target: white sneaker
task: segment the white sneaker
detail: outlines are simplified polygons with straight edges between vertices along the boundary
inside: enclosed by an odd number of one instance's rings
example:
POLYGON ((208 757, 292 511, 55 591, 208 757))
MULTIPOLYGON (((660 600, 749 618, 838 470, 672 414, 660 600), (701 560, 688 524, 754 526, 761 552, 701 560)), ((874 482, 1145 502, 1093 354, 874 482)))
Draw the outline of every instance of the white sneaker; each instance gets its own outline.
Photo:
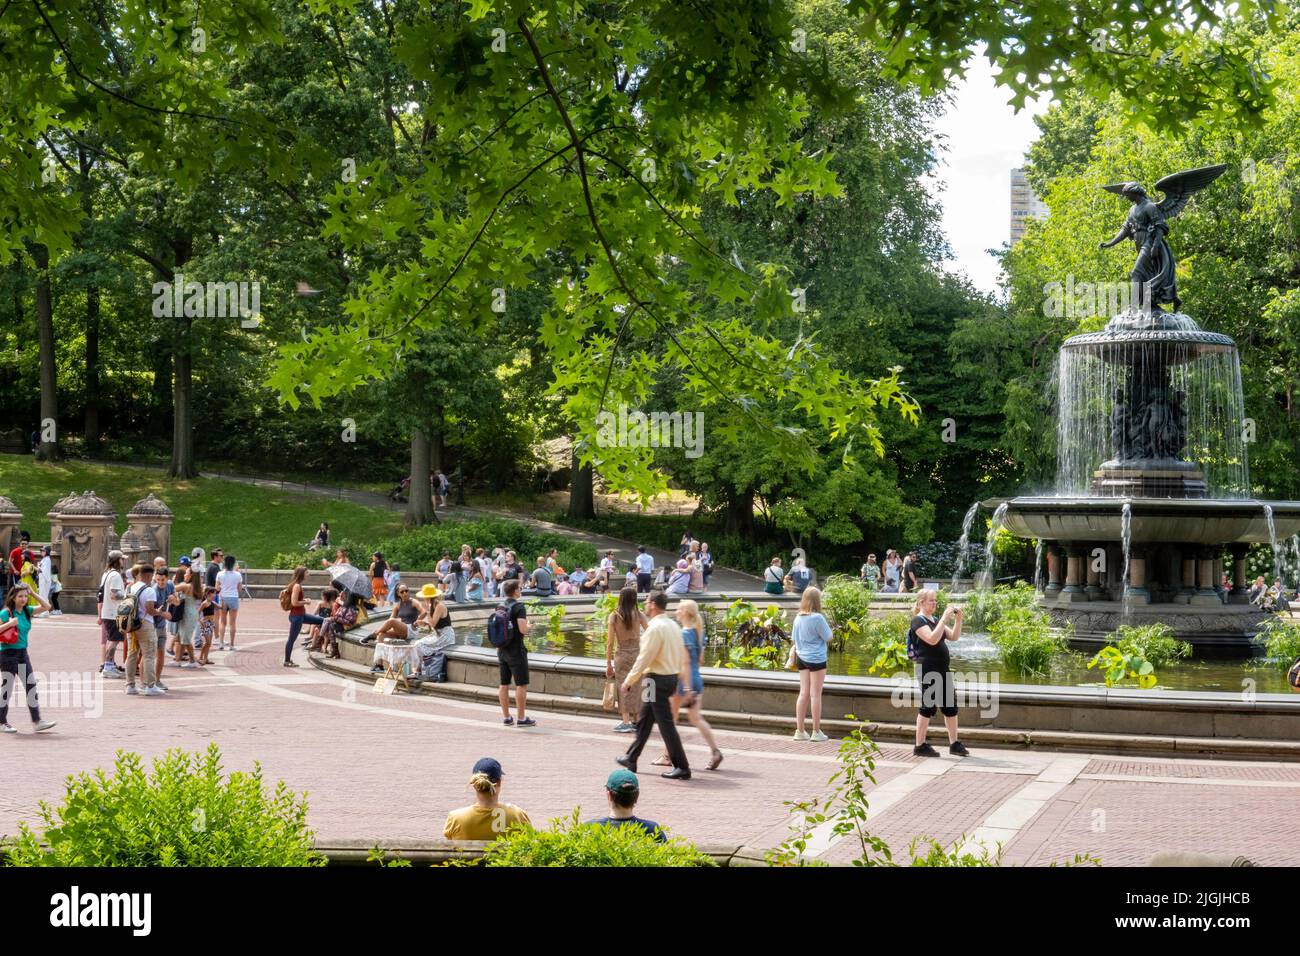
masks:
POLYGON ((16 729, 6 723, 4 724, 0 724, 0 732, 8 734, 15 734, 17 733, 16 729))
POLYGON ((52 616, 63 616, 63 611, 55 609, 51 612, 52 616))
POLYGON ((35 725, 35 732, 39 733, 51 729, 56 725, 56 721, 42 720, 35 725))
POLYGON ((812 732, 809 738, 811 741, 818 742, 823 742, 829 739, 824 733, 819 730, 812 732))
POLYGON ((132 696, 137 695, 140 693, 135 684, 127 684, 125 688, 125 693, 132 696))
POLYGON ((161 696, 166 696, 166 692, 156 685, 148 688, 143 691, 143 696, 152 696, 156 697, 161 696))
POLYGON ((178 665, 182 669, 192 669, 197 666, 194 662, 188 661, 183 662, 178 665))
POLYGON ((806 741, 810 740, 810 735, 806 732, 802 730, 796 730, 792 738, 797 741, 806 741))
POLYGON ((160 680, 158 680, 152 685, 164 693, 168 691, 167 686, 160 680))

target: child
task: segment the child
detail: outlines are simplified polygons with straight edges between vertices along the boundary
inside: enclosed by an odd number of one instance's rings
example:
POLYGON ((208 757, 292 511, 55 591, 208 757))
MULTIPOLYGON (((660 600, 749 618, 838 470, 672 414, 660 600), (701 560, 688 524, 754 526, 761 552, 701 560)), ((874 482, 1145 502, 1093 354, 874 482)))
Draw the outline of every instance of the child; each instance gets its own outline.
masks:
POLYGON ((60 608, 59 601, 59 594, 62 589, 62 585, 59 579, 59 572, 57 563, 52 565, 51 571, 50 592, 49 601, 52 609, 50 612, 51 616, 61 616, 63 613, 60 608))
POLYGON ((198 662, 202 666, 210 663, 208 658, 216 632, 215 617, 217 610, 218 589, 214 586, 204 588, 203 598, 199 606, 199 621, 193 646, 202 652, 198 662))
MULTIPOLYGON (((332 588, 327 588, 322 591, 321 599, 314 612, 317 617, 328 618, 334 613, 336 602, 339 596, 339 590, 332 588)), ((312 650, 320 650, 324 644, 321 634, 321 625, 312 625, 305 646, 312 650)))
POLYGON ((575 592, 573 586, 569 581, 566 575, 561 574, 555 588, 556 595, 565 596, 571 595, 575 592))
POLYGON ((624 587, 635 589, 637 588, 637 574, 635 564, 628 569, 626 574, 624 587))
POLYGON ((397 603, 396 594, 401 581, 400 568, 398 564, 394 563, 389 565, 388 572, 386 579, 388 586, 387 602, 391 604, 397 603))

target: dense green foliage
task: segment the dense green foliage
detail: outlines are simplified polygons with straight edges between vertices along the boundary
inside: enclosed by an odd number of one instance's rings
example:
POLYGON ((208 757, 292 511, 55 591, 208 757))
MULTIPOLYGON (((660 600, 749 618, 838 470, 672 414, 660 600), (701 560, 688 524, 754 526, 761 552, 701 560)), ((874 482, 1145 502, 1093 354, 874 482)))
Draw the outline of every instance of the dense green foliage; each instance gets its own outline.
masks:
POLYGON ((993 589, 975 590, 967 595, 964 606, 965 617, 964 626, 973 631, 987 632, 1006 613, 1013 610, 1031 610, 1035 608, 1036 593, 1033 586, 1025 582, 1017 582, 1012 585, 1001 585, 993 589))
POLYGON ((1156 667, 1166 666, 1190 657, 1192 653, 1192 647, 1189 643, 1179 640, 1170 626, 1162 623, 1155 623, 1141 626, 1123 625, 1113 633, 1108 641, 1125 653, 1139 655, 1156 667))
POLYGON ((1300 657, 1300 624, 1277 617, 1273 617, 1267 620, 1260 636, 1264 639, 1264 649, 1265 657, 1270 660, 1275 667, 1284 672, 1300 657))
POLYGON ((1045 613, 1033 608, 1013 606, 1003 609, 996 619, 988 625, 988 633, 1002 661, 1011 671, 1029 675, 1048 675, 1054 657, 1067 648, 1068 637, 1052 628, 1050 620, 1045 613))
POLYGON ((715 865, 710 857, 696 849, 692 843, 676 838, 659 843, 638 827, 582 824, 576 809, 570 818, 553 820, 549 828, 542 830, 520 827, 511 828, 488 847, 482 859, 482 865, 490 867, 706 867, 715 865))
POLYGON ((74 867, 127 866, 322 866, 325 860, 313 851, 314 837, 306 825, 307 803, 305 797, 288 790, 281 780, 272 791, 265 788, 259 764, 250 772, 224 773, 217 744, 211 744, 204 754, 172 750, 154 760, 150 772, 139 754, 119 751, 111 775, 100 770, 69 777, 64 803, 57 807, 41 802, 39 831, 23 822, 8 855, 8 865, 74 867))

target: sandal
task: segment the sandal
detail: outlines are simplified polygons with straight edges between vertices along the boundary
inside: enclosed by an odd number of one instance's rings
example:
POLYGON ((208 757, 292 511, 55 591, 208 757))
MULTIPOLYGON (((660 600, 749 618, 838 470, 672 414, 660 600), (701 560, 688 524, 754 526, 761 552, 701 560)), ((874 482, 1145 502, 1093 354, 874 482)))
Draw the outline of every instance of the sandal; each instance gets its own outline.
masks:
POLYGON ((712 758, 706 768, 711 771, 717 769, 723 760, 723 755, 721 751, 714 751, 712 757, 712 758))
POLYGON ((657 758, 650 763, 654 766, 672 766, 671 758, 665 754, 657 758))

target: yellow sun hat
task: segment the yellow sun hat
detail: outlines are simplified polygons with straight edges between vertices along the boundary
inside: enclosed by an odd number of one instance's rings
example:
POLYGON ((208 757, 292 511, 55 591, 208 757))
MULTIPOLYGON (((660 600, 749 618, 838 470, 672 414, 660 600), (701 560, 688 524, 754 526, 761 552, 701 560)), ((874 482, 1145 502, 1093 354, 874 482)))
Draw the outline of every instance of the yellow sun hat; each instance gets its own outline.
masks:
POLYGON ((418 593, 420 598, 429 599, 441 596, 441 592, 435 583, 427 583, 423 585, 418 593))

